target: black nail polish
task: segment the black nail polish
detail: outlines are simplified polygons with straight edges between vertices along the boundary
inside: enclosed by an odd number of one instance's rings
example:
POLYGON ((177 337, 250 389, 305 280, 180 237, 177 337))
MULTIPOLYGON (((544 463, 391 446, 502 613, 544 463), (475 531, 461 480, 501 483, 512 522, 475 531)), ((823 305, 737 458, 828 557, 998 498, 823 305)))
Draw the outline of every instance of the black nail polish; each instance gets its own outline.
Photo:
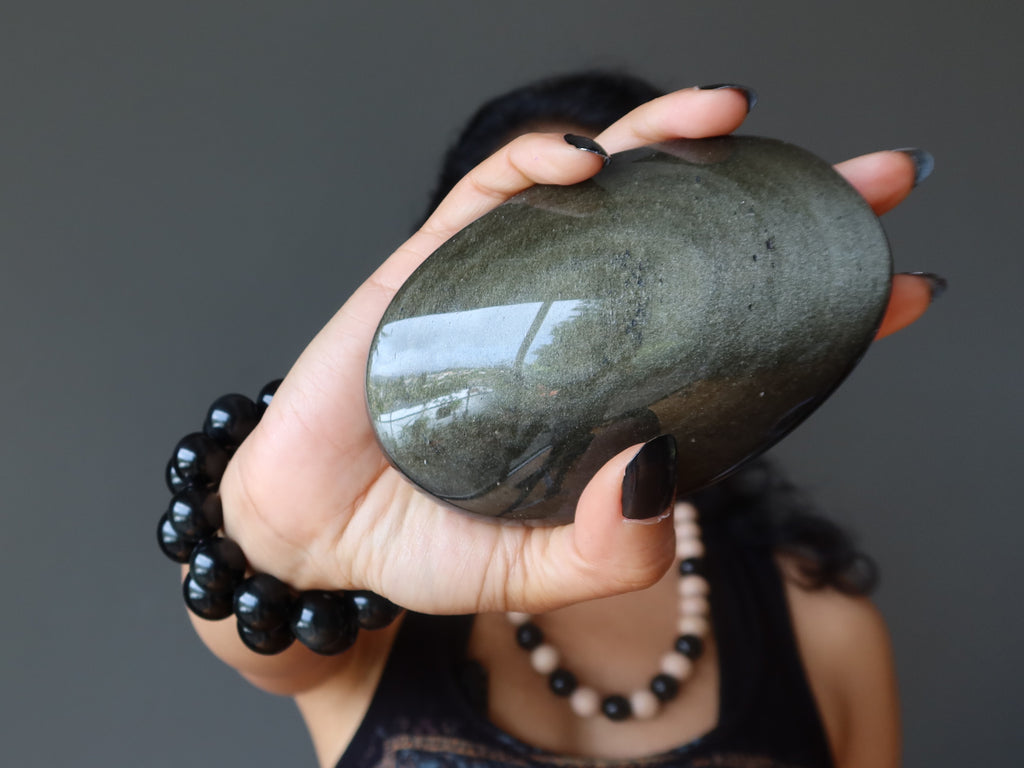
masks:
POLYGON ((566 142, 572 146, 581 150, 595 154, 602 158, 605 165, 610 161, 610 157, 604 148, 591 138, 575 134, 567 133, 563 137, 566 142))
POLYGON ((934 273, 924 272, 904 272, 906 273, 899 273, 922 278, 928 281, 931 295, 931 301, 934 301, 946 292, 948 285, 947 280, 943 277, 934 273))
POLYGON ((715 90, 730 89, 740 91, 745 97, 747 101, 747 108, 748 114, 758 102, 758 95, 756 91, 749 87, 737 84, 725 83, 714 84, 698 86, 698 90, 715 90))
POLYGON ((677 475, 677 454, 676 441, 673 435, 665 434, 651 440, 644 445, 628 465, 625 471, 622 484, 622 514, 626 519, 641 520, 653 518, 665 513, 673 501, 676 487, 677 475))
POLYGON ((914 164, 915 168, 915 175, 913 187, 916 187, 927 178, 930 176, 934 169, 934 158, 932 154, 924 149, 908 147, 906 148, 899 148, 891 151, 900 152, 910 157, 914 164))

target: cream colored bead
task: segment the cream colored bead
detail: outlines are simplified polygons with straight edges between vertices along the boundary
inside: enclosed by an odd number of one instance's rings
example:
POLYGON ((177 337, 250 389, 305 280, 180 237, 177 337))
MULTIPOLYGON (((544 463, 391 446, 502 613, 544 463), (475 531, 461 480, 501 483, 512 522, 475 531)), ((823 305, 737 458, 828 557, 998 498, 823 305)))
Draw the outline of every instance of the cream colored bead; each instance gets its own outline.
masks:
POLYGON ((691 597, 695 596, 706 597, 709 593, 709 585, 707 581, 704 577, 697 575, 688 575, 680 578, 678 584, 679 593, 681 597, 691 597))
POLYGON ((530 614, 518 612, 507 612, 506 616, 509 622, 514 626, 520 626, 529 621, 531 617, 530 614))
POLYGON ((704 554, 704 547, 700 539, 690 538, 677 538, 676 547, 676 555, 678 559, 683 560, 690 558, 702 557, 704 554))
POLYGON ((531 666, 540 674, 547 675, 554 671, 558 666, 559 660, 559 655, 557 651, 553 646, 546 644, 541 644, 532 650, 530 656, 531 666))
POLYGON ((694 635, 698 637, 703 637, 708 634, 710 627, 708 620, 704 616, 690 615, 685 615, 679 618, 678 625, 679 633, 694 635))
POLYGON ((600 704, 600 698, 596 691, 588 687, 580 686, 569 696, 569 704, 575 714, 581 717, 590 717, 597 714, 600 704))
POLYGON ((697 520, 697 509, 692 503, 686 502, 677 502, 674 508, 674 517, 677 522, 681 521, 694 522, 697 520))
POLYGON ((680 614, 683 616, 708 616, 710 607, 707 597, 702 596, 698 596, 685 596, 680 599, 680 614))
POLYGON ((650 719, 658 712, 659 706, 659 702, 657 698, 651 691, 642 689, 633 693, 630 697, 630 703, 633 715, 638 719, 650 719))
POLYGON ((693 664, 691 660, 682 654, 675 652, 671 652, 662 657, 661 664, 661 671, 681 681, 687 679, 692 672, 693 664))
POLYGON ((700 540, 701 532, 699 527, 695 522, 689 521, 677 522, 675 527, 677 539, 687 539, 700 540))

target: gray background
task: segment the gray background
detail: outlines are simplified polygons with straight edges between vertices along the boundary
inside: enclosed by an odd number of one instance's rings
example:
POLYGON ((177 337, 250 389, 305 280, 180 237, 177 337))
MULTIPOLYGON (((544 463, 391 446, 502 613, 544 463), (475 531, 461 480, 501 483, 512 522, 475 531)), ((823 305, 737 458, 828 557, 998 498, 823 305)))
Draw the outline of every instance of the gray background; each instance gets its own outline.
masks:
POLYGON ((880 148, 920 145, 936 153, 937 171, 886 223, 900 269, 928 269, 947 275, 951 291, 917 327, 878 345, 835 398, 775 452, 835 517, 852 525, 885 568, 878 600, 891 624, 902 684, 908 765, 1012 765, 1024 751, 1023 707, 1019 469, 1021 428, 1021 58, 1016 44, 1024 19, 1017 2, 704 3, 658 2, 609 3, 17 2, 0 4, 0 351, 3 620, 0 635, 0 741, 3 765, 312 765, 312 750, 290 702, 255 691, 212 658, 191 634, 178 598, 176 569, 156 552, 153 528, 166 499, 160 474, 174 440, 197 425, 210 399, 226 391, 253 392, 287 369, 304 344, 378 261, 398 244, 423 206, 441 153, 462 120, 486 97, 535 77, 587 66, 625 67, 666 87, 725 81, 749 82, 763 97, 745 131, 793 140, 833 160, 880 148))

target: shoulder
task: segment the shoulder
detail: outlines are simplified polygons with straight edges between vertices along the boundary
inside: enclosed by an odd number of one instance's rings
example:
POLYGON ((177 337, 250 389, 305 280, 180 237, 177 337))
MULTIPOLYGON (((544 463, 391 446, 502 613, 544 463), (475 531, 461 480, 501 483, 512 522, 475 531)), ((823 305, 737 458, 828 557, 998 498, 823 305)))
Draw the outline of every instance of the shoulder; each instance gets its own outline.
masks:
POLYGON ((311 737, 321 766, 335 766, 357 731, 371 705, 399 629, 406 617, 401 617, 389 627, 371 632, 362 632, 360 642, 341 655, 346 663, 337 664, 312 685, 291 692, 311 737))
POLYGON ((900 743, 899 709, 889 633, 881 613, 867 597, 846 595, 832 588, 809 589, 801 585, 796 564, 782 556, 779 560, 798 646, 812 690, 828 734, 837 768, 858 768, 869 765, 878 768, 893 767, 899 765, 900 743))

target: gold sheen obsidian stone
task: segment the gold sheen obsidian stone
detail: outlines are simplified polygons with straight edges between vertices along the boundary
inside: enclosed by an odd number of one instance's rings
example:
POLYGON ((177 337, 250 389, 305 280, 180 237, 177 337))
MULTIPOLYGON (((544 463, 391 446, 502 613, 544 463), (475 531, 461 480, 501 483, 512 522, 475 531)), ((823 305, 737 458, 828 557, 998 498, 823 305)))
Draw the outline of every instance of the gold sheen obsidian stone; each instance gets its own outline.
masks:
POLYGON ((378 439, 392 464, 422 490, 449 506, 496 518, 570 521, 582 489, 600 466, 620 451, 666 432, 677 437, 680 495, 713 483, 777 442, 820 405, 854 367, 875 334, 888 299, 892 267, 886 237, 870 207, 829 165, 801 148, 756 136, 682 141, 621 153, 593 179, 570 187, 535 186, 475 222, 446 243, 411 276, 390 304, 373 339, 366 376, 367 405, 378 439))

